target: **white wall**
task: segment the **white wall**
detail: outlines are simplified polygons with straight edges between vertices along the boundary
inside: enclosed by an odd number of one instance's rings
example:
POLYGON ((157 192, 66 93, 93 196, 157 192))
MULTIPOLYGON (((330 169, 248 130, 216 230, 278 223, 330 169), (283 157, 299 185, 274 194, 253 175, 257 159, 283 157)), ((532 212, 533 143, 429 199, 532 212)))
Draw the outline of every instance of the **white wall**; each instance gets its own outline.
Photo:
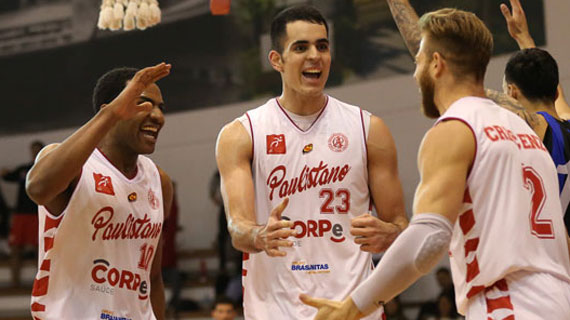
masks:
MULTIPOLYGON (((178 235, 180 244, 186 248, 198 248, 211 247, 217 231, 217 210, 208 198, 208 186, 210 178, 215 169, 214 148, 216 136, 221 127, 247 110, 263 103, 267 98, 259 100, 222 106, 208 109, 167 115, 167 124, 161 133, 157 150, 152 158, 178 182, 179 205, 181 210, 180 222, 185 229, 178 235)), ((326 90, 331 95, 353 104, 359 105, 384 119, 391 130, 398 148, 399 168, 404 190, 407 209, 410 214, 414 189, 418 181, 418 175, 416 167, 416 155, 419 144, 423 135, 433 122, 422 116, 419 111, 419 94, 415 83, 410 74, 391 78, 360 83, 326 90)), ((555 57, 559 63, 562 85, 566 88, 567 96, 570 96, 570 43, 565 32, 570 29, 570 23, 566 15, 570 10, 570 2, 565 0, 548 0, 546 11, 547 37, 548 49, 555 57)), ((60 141, 70 134, 74 129, 66 129, 57 131, 2 137, 0 139, 0 166, 14 166, 29 158, 27 146, 32 139, 40 138, 48 142, 60 141)), ((492 60, 488 70, 487 85, 495 89, 500 89, 502 74, 508 56, 501 56, 492 60)), ((3 184, 8 198, 12 199, 13 189, 3 184)))

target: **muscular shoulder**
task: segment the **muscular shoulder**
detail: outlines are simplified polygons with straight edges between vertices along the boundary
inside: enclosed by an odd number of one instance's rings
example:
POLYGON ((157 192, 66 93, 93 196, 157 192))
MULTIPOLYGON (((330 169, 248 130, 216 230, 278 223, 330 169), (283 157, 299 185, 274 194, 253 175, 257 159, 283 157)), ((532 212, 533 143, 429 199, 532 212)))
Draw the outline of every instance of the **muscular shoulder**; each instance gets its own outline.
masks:
POLYGON ((164 218, 166 219, 170 214, 170 210, 172 202, 174 190, 172 181, 168 174, 161 168, 157 166, 158 171, 160 176, 162 191, 164 207, 164 218))
POLYGON ((216 157, 218 158, 221 156, 225 157, 231 155, 251 158, 252 146, 252 141, 243 123, 238 118, 223 127, 219 133, 216 145, 216 157))
POLYGON ((420 163, 426 160, 435 164, 442 164, 450 161, 461 160, 472 163, 475 155, 476 139, 472 130, 465 122, 453 119, 447 119, 440 122, 429 130, 422 141, 418 155, 420 163))

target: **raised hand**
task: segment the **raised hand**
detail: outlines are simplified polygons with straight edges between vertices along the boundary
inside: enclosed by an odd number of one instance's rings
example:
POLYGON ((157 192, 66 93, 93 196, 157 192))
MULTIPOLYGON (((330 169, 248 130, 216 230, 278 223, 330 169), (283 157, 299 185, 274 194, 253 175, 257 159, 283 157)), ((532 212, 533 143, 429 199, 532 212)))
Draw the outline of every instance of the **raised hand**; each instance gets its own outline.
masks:
POLYGON ((160 64, 142 69, 137 72, 118 96, 105 107, 111 108, 118 117, 124 120, 132 118, 137 113, 141 111, 150 111, 152 108, 152 104, 148 101, 137 105, 137 101, 142 93, 148 86, 165 77, 170 73, 171 64, 161 63, 160 64))
POLYGON ((265 251, 269 256, 274 257, 286 256, 286 252, 278 249, 281 247, 293 247, 293 242, 285 239, 295 234, 292 221, 281 220, 281 216, 288 204, 290 198, 285 198, 280 204, 273 209, 268 220, 267 224, 260 229, 255 237, 255 246, 257 249, 265 251))
POLYGON ((314 320, 350 320, 359 319, 364 316, 358 309, 350 297, 346 298, 343 302, 311 297, 305 294, 301 294, 299 297, 302 302, 307 305, 318 309, 317 315, 315 316, 314 320))
POLYGON ((512 8, 512 14, 511 12, 506 4, 501 4, 500 7, 502 13, 505 18, 507 25, 509 33, 514 40, 518 43, 520 49, 531 48, 535 47, 535 44, 529 32, 528 25, 525 13, 519 0, 509 0, 512 8))
POLYGON ((354 242, 359 245, 362 251, 373 253, 377 253, 385 251, 395 239, 401 230, 399 227, 392 223, 388 223, 368 213, 367 213, 351 219, 351 223, 350 234, 356 237, 354 242))

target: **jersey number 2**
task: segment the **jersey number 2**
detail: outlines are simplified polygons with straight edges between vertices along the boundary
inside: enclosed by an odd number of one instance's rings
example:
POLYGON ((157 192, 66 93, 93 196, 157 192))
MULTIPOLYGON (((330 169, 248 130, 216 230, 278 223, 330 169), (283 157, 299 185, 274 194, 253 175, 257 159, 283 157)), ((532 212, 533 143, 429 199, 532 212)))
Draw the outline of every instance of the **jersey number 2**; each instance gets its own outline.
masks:
POLYGON ((547 238, 549 239, 554 238, 554 234, 553 230, 552 221, 548 219, 540 219, 539 216, 545 203, 546 195, 542 179, 538 173, 531 167, 523 167, 523 175, 524 185, 531 193, 531 210, 530 217, 531 233, 538 238, 547 238))

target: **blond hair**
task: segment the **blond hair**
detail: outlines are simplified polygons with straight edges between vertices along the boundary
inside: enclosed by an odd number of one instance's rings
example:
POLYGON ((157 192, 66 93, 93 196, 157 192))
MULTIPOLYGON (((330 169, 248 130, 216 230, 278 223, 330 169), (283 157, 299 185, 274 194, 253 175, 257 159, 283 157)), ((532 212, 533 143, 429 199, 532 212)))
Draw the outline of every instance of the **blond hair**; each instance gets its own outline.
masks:
POLYGON ((419 21, 420 28, 425 37, 429 38, 429 46, 426 51, 431 59, 434 52, 440 53, 446 61, 451 64, 451 70, 454 75, 459 78, 466 76, 474 76, 477 81, 482 81, 493 50, 493 41, 492 34, 485 25, 475 14, 457 9, 446 8, 424 14, 419 21))

